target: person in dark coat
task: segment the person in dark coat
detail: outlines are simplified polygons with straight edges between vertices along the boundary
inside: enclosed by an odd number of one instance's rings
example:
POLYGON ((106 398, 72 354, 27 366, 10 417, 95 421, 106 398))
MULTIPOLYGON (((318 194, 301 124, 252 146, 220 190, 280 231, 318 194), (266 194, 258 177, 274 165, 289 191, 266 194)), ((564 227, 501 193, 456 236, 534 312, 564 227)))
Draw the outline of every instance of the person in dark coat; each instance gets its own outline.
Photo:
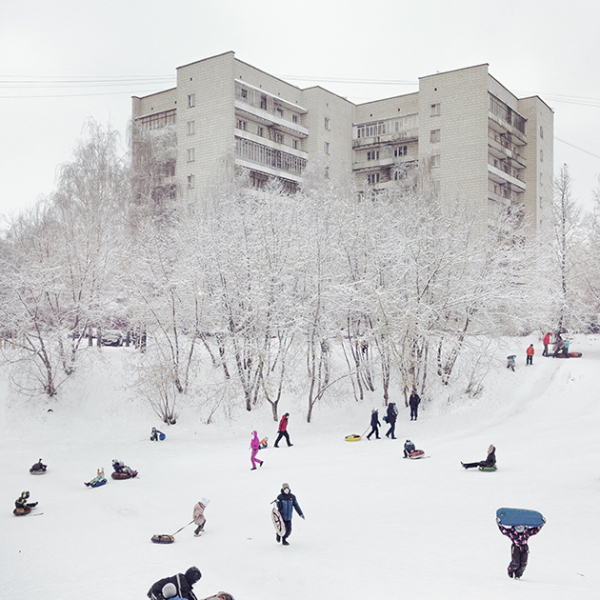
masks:
POLYGON ((490 445, 488 449, 488 453, 487 458, 483 461, 471 463, 460 463, 466 469, 478 467, 492 467, 496 465, 496 459, 495 450, 496 450, 494 445, 490 445))
POLYGON ((395 426, 398 413, 398 410, 394 402, 388 404, 386 416, 386 422, 390 425, 389 430, 385 433, 386 437, 391 437, 391 439, 396 439, 395 434, 395 426))
POLYGON ((280 513, 285 524, 285 533, 282 538, 279 534, 276 534, 276 541, 280 542, 284 545, 289 545, 286 539, 290 536, 292 529, 292 518, 294 509, 298 513, 301 518, 306 519, 296 499, 295 495, 291 493, 290 487, 288 483, 282 484, 281 492, 277 497, 277 508, 280 513))
POLYGON ((288 447, 292 446, 289 435, 287 431, 288 422, 289 418, 289 413, 285 413, 281 419, 278 428, 278 435, 274 443, 274 447, 278 448, 278 444, 282 437, 285 437, 288 447))
POLYGON ((411 440, 406 440, 405 444, 404 445, 404 458, 408 458, 410 453, 416 451, 416 448, 414 444, 411 440))
POLYGON ((36 507, 38 503, 36 502, 32 503, 28 502, 30 495, 29 491, 24 491, 21 495, 15 502, 15 509, 19 510, 22 512, 29 512, 26 510, 36 507))
POLYGON ((418 407, 421 401, 420 397, 417 393, 415 389, 413 389, 411 394, 409 398, 409 402, 411 414, 411 420, 417 420, 418 412, 418 407))
POLYGON ((170 583, 174 585, 178 596, 183 599, 190 600, 197 600, 197 598, 192 590, 192 586, 202 577, 200 570, 195 566, 189 568, 184 574, 180 573, 174 576, 161 579, 152 585, 146 596, 152 600, 165 600, 163 593, 163 589, 166 584, 170 583))
POLYGON ((502 534, 508 536, 511 540, 511 561, 507 569, 509 577, 519 579, 523 574, 528 562, 528 553, 529 555, 528 541, 529 537, 538 533, 544 525, 533 527, 527 527, 522 525, 512 526, 504 526, 500 524, 499 519, 497 519, 498 526, 502 534))
POLYGON ((376 439, 381 439, 379 435, 379 428, 381 424, 378 417, 378 413, 377 409, 372 409, 370 425, 371 425, 371 432, 367 435, 367 439, 371 440, 370 439, 374 432, 375 436, 376 434, 376 439))

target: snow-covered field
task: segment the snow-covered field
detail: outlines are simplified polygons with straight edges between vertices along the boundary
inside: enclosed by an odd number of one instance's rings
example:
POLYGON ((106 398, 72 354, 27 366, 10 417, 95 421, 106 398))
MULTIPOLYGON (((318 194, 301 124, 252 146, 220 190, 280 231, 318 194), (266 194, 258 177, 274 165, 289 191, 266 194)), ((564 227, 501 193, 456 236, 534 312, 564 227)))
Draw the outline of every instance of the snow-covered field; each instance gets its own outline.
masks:
POLYGON ((519 340, 517 372, 509 372, 500 361, 481 398, 450 406, 427 406, 413 423, 402 404, 395 440, 344 442, 344 436, 366 430, 372 406, 382 404, 377 392, 369 401, 319 409, 310 425, 305 422, 305 407, 291 400, 280 408, 291 413, 289 429, 294 447, 267 448, 258 455, 266 464, 256 471, 250 471, 250 433, 254 429, 274 442, 276 427, 266 409, 204 426, 190 407, 175 427, 163 428, 147 406, 134 403, 121 382, 126 381, 125 349, 105 349, 102 362, 73 382, 58 403, 18 398, 2 382, 0 408, 0 598, 36 600, 142 599, 154 581, 198 565, 204 576, 194 589, 199 599, 223 589, 239 600, 270 600, 411 598, 417 600, 600 599, 600 390, 600 337, 580 336, 570 346, 584 353, 583 359, 543 359, 537 339, 534 366, 525 368, 524 351, 530 340, 519 340), (530 561, 522 581, 507 578, 510 542, 495 527, 495 510, 502 506, 537 509, 547 517, 547 526, 530 541, 530 561), (270 520, 270 504, 284 482, 289 482, 307 519, 295 518, 289 548, 277 544, 270 520), (151 544, 152 534, 171 534, 191 520, 193 505, 204 496, 210 498, 205 534, 195 539, 192 525, 179 532, 173 545, 151 544), (139 479, 110 482, 97 490, 83 486, 103 465, 108 476, 114 457, 140 471, 139 479), (497 445, 498 472, 463 471, 459 461, 483 460, 489 443, 497 445), (23 490, 29 490, 42 516, 13 517, 13 502, 23 490), (431 457, 420 461, 402 460, 402 445, 408 436, 431 457), (50 466, 46 475, 32 477, 27 470, 40 457, 50 466), (155 444, 148 440, 152 425, 166 431, 168 440, 155 444))

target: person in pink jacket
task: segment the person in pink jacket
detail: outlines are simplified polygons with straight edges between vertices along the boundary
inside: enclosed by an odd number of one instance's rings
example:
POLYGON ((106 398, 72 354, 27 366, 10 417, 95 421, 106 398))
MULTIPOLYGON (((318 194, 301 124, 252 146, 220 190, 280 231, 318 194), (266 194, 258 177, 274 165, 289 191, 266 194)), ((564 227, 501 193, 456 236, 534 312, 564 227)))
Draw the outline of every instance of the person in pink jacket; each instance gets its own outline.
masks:
POLYGON ((260 448, 260 441, 257 434, 257 431, 253 431, 253 438, 251 441, 251 456, 252 470, 256 470, 256 464, 258 463, 261 468, 264 462, 264 461, 257 459, 257 455, 260 448))

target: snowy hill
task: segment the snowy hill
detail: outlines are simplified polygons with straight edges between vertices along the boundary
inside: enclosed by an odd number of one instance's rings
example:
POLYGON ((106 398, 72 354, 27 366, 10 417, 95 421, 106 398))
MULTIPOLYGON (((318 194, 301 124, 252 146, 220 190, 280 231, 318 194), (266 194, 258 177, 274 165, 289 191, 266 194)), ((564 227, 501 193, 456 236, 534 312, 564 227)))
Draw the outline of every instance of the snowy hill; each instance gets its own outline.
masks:
POLYGON ((525 367, 524 350, 529 342, 520 340, 517 370, 512 374, 500 361, 486 381, 486 390, 478 400, 426 406, 414 423, 402 405, 395 440, 344 442, 345 435, 364 432, 375 400, 319 409, 312 425, 305 423, 304 408, 291 401, 280 408, 291 413, 289 430, 294 446, 261 450, 264 467, 250 472, 249 443, 252 429, 274 441, 276 429, 267 408, 213 425, 202 424, 191 407, 175 427, 163 428, 148 408, 130 400, 124 349, 106 350, 100 363, 79 376, 59 403, 19 398, 3 383, 0 392, 0 530, 0 599, 62 600, 143 598, 154 581, 198 565, 204 576, 194 588, 199 599, 225 589, 238 600, 414 598, 418 599, 600 599, 600 521, 597 512, 600 495, 600 391, 600 338, 581 336, 570 345, 584 354, 582 359, 560 360, 540 357, 540 343, 533 367, 525 367), (547 517, 547 526, 530 541, 531 556, 523 579, 517 582, 506 577, 510 543, 495 527, 495 510, 502 506, 537 509, 547 517), (289 548, 277 544, 268 513, 283 481, 289 482, 307 519, 294 517, 289 548), (152 534, 170 534, 191 521, 193 505, 203 497, 210 497, 205 534, 195 539, 191 525, 178 534, 174 545, 151 544, 152 534), (141 472, 139 478, 90 489, 84 486, 103 465, 108 475, 115 457, 141 472), (490 443, 497 447, 498 472, 463 471, 459 462, 482 460, 490 443), (23 490, 29 490, 42 516, 13 517, 13 502, 23 490), (402 460, 403 441, 410 438, 431 457, 418 461, 402 460), (40 456, 50 466, 46 475, 34 477, 27 470, 40 456), (169 437, 162 443, 148 441, 152 425, 163 429, 169 437))

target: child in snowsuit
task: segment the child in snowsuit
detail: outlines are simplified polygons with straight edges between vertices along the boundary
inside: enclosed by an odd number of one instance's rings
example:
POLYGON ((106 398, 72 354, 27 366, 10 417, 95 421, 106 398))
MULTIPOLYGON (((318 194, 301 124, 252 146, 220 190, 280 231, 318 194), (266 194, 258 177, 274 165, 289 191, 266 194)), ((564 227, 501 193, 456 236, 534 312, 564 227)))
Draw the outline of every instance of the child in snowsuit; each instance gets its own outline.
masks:
POLYGON ((370 439, 374 432, 376 439, 380 439, 379 432, 379 428, 381 424, 378 417, 378 413, 377 409, 372 409, 370 425, 371 425, 371 432, 367 435, 367 439, 371 440, 370 439))
POLYGON ((281 492, 277 497, 277 508, 281 514, 285 525, 285 533, 282 537, 276 534, 276 541, 280 542, 284 545, 289 545, 286 539, 290 536, 292 529, 292 521, 293 509, 297 512, 301 518, 306 519, 296 499, 295 495, 291 493, 289 484, 285 483, 282 486, 281 492))
POLYGON ((414 444, 411 440, 406 440, 405 444, 404 445, 404 458, 408 458, 409 454, 409 453, 413 452, 417 449, 416 448, 414 444))
POLYGON ((162 436, 166 435, 162 432, 153 427, 152 430, 151 434, 150 441, 160 441, 162 436))
POLYGON ((126 473, 133 477, 137 476, 138 472, 132 469, 121 461, 113 460, 112 465, 115 472, 120 473, 126 473))
POLYGON ((29 500, 30 495, 29 491, 24 491, 21 495, 15 502, 15 509, 20 513, 30 512, 26 509, 30 509, 37 506, 38 502, 32 503, 28 503, 28 498, 29 500))
POLYGON ((386 437, 391 437, 391 439, 396 439, 395 434, 395 426, 398 413, 398 409, 396 408, 396 404, 392 402, 388 404, 386 416, 386 422, 390 425, 389 430, 385 433, 386 437))
POLYGON ((278 428, 278 435, 274 443, 274 447, 278 448, 278 444, 282 437, 285 437, 288 447, 294 445, 290 441, 289 435, 287 431, 287 427, 289 418, 289 413, 285 413, 280 422, 278 428))
POLYGON ((526 351, 526 366, 531 365, 533 364, 534 348, 533 344, 530 344, 526 351))
POLYGON ((418 407, 421 401, 420 397, 414 389, 413 389, 411 394, 409 398, 410 411, 411 415, 411 420, 417 420, 418 412, 418 407))
POLYGON ((194 532, 194 536, 198 537, 203 530, 206 522, 206 518, 204 515, 204 511, 210 500, 206 498, 202 498, 194 507, 193 512, 193 521, 197 526, 194 532))
POLYGON ((509 577, 519 579, 522 575, 527 565, 529 552, 528 543, 529 537, 536 534, 541 530, 542 526, 534 527, 527 527, 522 525, 512 526, 502 526, 497 518, 498 526, 502 534, 507 536, 512 540, 511 551, 511 561, 507 569, 509 577))
POLYGON ((104 468, 97 470, 97 476, 90 481, 88 482, 84 482, 86 486, 90 487, 94 487, 98 484, 104 481, 105 482, 106 480, 104 472, 104 468))
POLYGON ((33 465, 30 469, 30 472, 34 472, 36 473, 41 472, 45 472, 48 466, 42 463, 42 459, 40 458, 38 462, 33 465))
POLYGON ((515 361, 516 355, 509 355, 507 358, 507 368, 510 368, 514 373, 515 369, 515 361))
POLYGON ((478 467, 492 467, 496 465, 495 447, 491 444, 488 449, 488 453, 487 458, 483 461, 471 463, 460 463, 466 469, 478 467))
POLYGON ((264 461, 257 459, 256 457, 260 449, 260 441, 257 434, 257 431, 253 431, 253 438, 251 441, 251 458, 252 470, 256 470, 256 465, 258 462, 261 468, 264 462, 264 461))
POLYGON ((176 595, 183 599, 190 600, 198 600, 192 590, 192 586, 202 577, 201 573, 197 567, 192 567, 187 570, 185 574, 179 573, 174 576, 162 579, 153 584, 147 594, 148 598, 152 600, 165 600, 163 593, 164 587, 169 583, 174 584, 176 595))

